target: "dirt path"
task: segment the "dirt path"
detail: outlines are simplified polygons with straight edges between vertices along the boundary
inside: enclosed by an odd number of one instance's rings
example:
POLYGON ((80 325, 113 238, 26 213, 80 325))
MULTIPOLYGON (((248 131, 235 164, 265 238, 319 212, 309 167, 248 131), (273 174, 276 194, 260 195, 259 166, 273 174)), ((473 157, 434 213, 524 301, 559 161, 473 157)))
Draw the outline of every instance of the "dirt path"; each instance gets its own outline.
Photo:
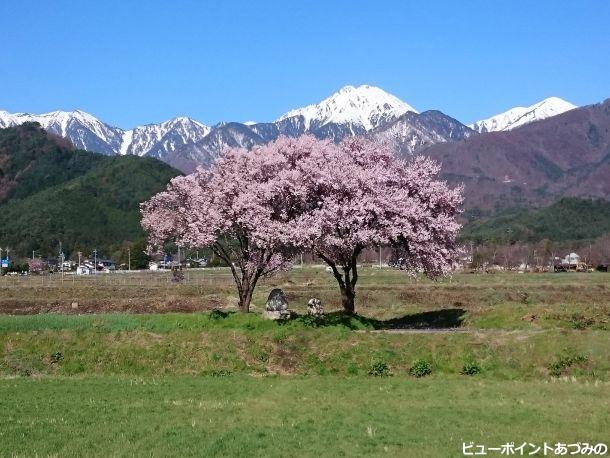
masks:
POLYGON ((356 332, 369 333, 385 333, 408 334, 428 334, 471 333, 537 333, 545 331, 549 329, 488 329, 466 328, 427 328, 425 329, 392 329, 370 330, 356 330, 356 332))

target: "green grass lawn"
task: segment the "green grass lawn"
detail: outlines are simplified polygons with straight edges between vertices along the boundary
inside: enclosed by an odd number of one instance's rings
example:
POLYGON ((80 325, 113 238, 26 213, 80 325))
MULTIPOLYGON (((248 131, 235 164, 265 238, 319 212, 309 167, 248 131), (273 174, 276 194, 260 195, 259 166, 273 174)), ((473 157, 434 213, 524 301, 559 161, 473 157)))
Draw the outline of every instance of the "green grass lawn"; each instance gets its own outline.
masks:
POLYGON ((401 377, 242 377, 78 378, 0 379, 0 454, 4 456, 290 456, 461 456, 462 441, 496 447, 510 441, 539 443, 608 441, 610 387, 607 383, 498 381, 434 376, 427 379, 414 380, 401 377))

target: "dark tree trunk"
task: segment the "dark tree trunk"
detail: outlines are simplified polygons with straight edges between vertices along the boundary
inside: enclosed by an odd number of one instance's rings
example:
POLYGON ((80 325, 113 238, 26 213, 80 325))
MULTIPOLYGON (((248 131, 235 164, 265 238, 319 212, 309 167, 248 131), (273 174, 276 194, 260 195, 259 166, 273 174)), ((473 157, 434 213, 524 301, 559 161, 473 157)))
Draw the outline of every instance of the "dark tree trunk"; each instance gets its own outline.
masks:
MULTIPOLYGON (((265 262, 254 271, 248 269, 245 265, 243 252, 238 256, 239 260, 233 263, 230 250, 226 249, 220 242, 213 245, 213 252, 226 262, 229 266, 238 291, 239 300, 238 307, 240 312, 247 313, 249 312, 251 302, 254 290, 258 281, 265 272, 265 267, 271 258, 273 253, 266 254, 262 252, 262 256, 267 256, 265 262)), ((238 239, 244 251, 247 247, 247 239, 242 237, 238 239)))
POLYGON ((354 252, 349 261, 344 265, 337 267, 334 261, 320 253, 316 253, 332 268, 333 274, 339 285, 341 293, 343 312, 348 315, 353 315, 355 312, 355 303, 356 289, 355 289, 358 278, 357 263, 357 258, 362 248, 358 247, 354 252))
POLYGON ((240 312, 248 313, 253 293, 254 288, 247 284, 243 284, 239 289, 238 287, 239 293, 239 304, 238 304, 240 312))
POLYGON ((343 310, 345 314, 352 315, 355 313, 355 292, 350 286, 340 287, 341 291, 341 294, 343 310))

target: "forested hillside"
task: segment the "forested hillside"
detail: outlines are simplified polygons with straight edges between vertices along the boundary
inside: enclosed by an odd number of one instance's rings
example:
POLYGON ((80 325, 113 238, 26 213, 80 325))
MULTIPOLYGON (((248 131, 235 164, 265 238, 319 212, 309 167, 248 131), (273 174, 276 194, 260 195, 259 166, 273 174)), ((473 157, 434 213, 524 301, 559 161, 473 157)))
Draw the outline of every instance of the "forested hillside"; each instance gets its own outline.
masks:
POLYGON ((125 242, 141 239, 143 235, 139 222, 139 203, 163 189, 169 180, 180 173, 159 160, 134 156, 106 156, 73 149, 66 141, 49 135, 36 124, 27 124, 22 126, 0 130, 0 212, 2 223, 0 227, 0 246, 10 248, 13 253, 27 255, 34 250, 43 256, 57 254, 60 241, 67 254, 79 250, 87 252, 96 248, 101 253, 107 253, 125 242))
POLYGON ((461 239, 480 243, 538 242, 545 239, 557 242, 581 241, 594 239, 610 232, 610 202, 599 199, 564 198, 549 206, 539 209, 524 209, 509 211, 494 217, 474 220, 466 224, 461 234, 461 239))

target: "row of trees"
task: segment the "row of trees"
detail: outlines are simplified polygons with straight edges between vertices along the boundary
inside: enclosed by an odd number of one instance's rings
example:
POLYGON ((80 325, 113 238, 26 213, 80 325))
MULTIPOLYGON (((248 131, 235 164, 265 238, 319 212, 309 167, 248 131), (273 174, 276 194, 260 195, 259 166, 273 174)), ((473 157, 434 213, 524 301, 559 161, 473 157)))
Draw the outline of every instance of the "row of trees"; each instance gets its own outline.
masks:
POLYGON ((338 144, 308 136, 295 139, 282 137, 272 143, 250 151, 236 149, 225 151, 209 170, 200 169, 191 175, 174 178, 164 191, 142 204, 142 225, 149 235, 150 246, 160 248, 170 241, 181 246, 208 247, 230 266, 238 290, 240 310, 248 312, 253 292, 260 278, 289 267, 291 259, 300 251, 310 251, 329 265, 339 286, 344 312, 354 314, 358 270, 358 257, 365 248, 384 245, 392 248, 401 268, 435 277, 447 273, 458 255, 456 236, 460 226, 455 219, 462 201, 462 188, 451 189, 437 178, 441 168, 432 160, 419 157, 408 162, 398 159, 389 147, 360 139, 348 139, 338 144))
POLYGON ((481 268, 495 265, 509 269, 513 269, 523 264, 542 267, 552 265, 556 257, 563 258, 572 251, 578 253, 583 261, 592 266, 605 265, 610 264, 610 236, 604 236, 589 242, 554 242, 549 240, 533 243, 493 244, 472 245, 470 249, 472 256, 472 268, 481 268))

